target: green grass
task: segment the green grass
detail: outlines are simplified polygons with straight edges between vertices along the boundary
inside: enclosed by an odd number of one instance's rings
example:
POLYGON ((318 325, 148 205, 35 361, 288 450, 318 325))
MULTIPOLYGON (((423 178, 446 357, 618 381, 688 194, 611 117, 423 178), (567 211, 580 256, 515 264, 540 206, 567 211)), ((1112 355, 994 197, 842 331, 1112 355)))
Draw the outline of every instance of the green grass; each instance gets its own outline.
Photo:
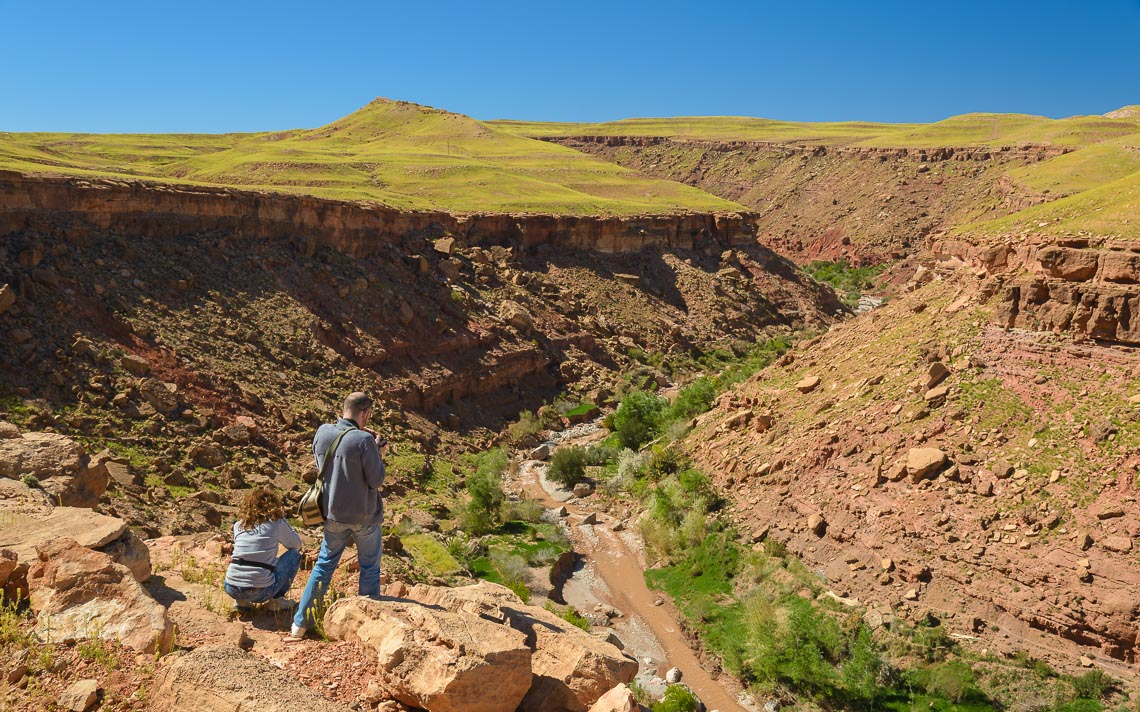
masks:
POLYGON ((404 209, 437 209, 455 212, 508 212, 623 215, 743 209, 739 205, 682 184, 647 176, 554 144, 533 140, 458 114, 407 103, 378 99, 356 112, 319 129, 250 134, 198 135, 165 135, 0 133, 0 169, 73 175, 136 178, 200 185, 219 185, 310 194, 325 198, 373 201, 404 209))
POLYGON ((830 285, 849 307, 856 307, 863 292, 873 288, 875 278, 888 267, 885 264, 853 268, 846 260, 836 262, 814 261, 807 264, 802 268, 817 281, 830 285))
POLYGON ((405 549, 411 554, 417 563, 434 574, 440 576, 448 576, 460 572, 462 568, 441 543, 431 536, 426 534, 412 534, 402 537, 401 541, 405 549))
POLYGON ((998 146, 1033 144, 1048 144, 1072 146, 1086 145, 1140 131, 1140 117, 1108 118, 1101 116, 1080 116, 1056 120, 1045 117, 1016 114, 971 113, 952 117, 929 124, 897 124, 866 122, 791 122, 749 117, 700 117, 638 118, 602 123, 578 123, 495 121, 490 124, 526 136, 537 137, 587 135, 620 136, 654 136, 714 140, 746 140, 837 145, 848 144, 885 147, 998 146))

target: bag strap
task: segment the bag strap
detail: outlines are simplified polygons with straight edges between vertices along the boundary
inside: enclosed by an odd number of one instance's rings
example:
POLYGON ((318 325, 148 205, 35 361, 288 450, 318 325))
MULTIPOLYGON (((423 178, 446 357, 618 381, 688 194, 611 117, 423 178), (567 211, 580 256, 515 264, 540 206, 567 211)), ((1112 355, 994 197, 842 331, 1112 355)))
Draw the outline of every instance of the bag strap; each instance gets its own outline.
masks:
POLYGON ((350 431, 358 429, 350 426, 339 433, 330 446, 321 462, 321 467, 318 476, 318 481, 323 483, 325 479, 329 461, 334 454, 342 439, 350 431))

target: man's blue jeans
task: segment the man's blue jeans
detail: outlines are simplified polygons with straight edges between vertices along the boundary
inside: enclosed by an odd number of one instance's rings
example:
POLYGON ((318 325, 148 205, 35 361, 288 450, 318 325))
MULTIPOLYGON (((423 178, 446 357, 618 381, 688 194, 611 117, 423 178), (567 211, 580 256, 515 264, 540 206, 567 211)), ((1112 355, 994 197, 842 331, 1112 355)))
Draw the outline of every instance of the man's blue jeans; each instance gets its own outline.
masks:
POLYGON ((224 582, 224 589, 239 605, 261 603, 285 596, 292 584, 300 565, 301 557, 299 550, 286 550, 278 559, 273 574, 275 583, 263 588, 236 587, 224 582))
POLYGON ((300 600, 293 622, 294 626, 309 628, 316 614, 310 610, 316 602, 322 600, 350 537, 355 541, 360 569, 359 592, 360 596, 374 596, 380 593, 380 569, 382 534, 380 525, 352 525, 326 520, 321 548, 317 559, 300 600))

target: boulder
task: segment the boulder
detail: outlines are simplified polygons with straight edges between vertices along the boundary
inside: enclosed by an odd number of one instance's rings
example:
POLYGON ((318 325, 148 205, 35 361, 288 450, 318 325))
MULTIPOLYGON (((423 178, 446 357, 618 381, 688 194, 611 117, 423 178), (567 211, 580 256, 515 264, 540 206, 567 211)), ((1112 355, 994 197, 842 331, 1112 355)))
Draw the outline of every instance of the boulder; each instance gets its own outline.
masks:
POLYGON ((85 450, 79 444, 63 435, 55 433, 33 432, 14 437, 0 439, 0 477, 22 479, 29 476, 34 477, 53 502, 67 506, 94 507, 106 490, 109 479, 107 468, 100 463, 92 464, 85 450))
POLYGON ((936 448, 913 448, 908 451, 907 462, 907 472, 913 481, 917 482, 935 473, 947 464, 948 458, 944 452, 936 448))
POLYGON ((582 498, 589 496, 595 491, 593 487, 590 483, 580 482, 575 484, 572 491, 575 497, 582 498))
POLYGON ((1131 539, 1125 536, 1107 536, 1100 542, 1102 547, 1110 551, 1121 553, 1127 553, 1131 551, 1133 547, 1131 539))
POLYGON ((53 503, 48 494, 38 487, 30 487, 22 481, 0 478, 0 532, 10 524, 17 522, 29 517, 41 517, 51 512, 53 508, 53 503))
POLYGON ((641 709, 638 704, 635 696, 628 686, 622 683, 609 690, 590 707, 589 712, 637 712, 641 709))
POLYGON ((826 533, 827 525, 826 519, 821 514, 812 514, 807 517, 806 524, 807 528, 814 534, 819 537, 821 537, 826 533))
POLYGON ((605 693, 620 683, 629 683, 637 673, 638 664, 614 646, 574 626, 547 610, 523 604, 515 594, 505 587, 484 581, 472 586, 447 588, 418 585, 410 589, 408 596, 417 601, 486 618, 502 618, 505 624, 522 633, 533 650, 532 667, 533 679, 519 709, 525 712, 570 710, 576 712, 585 712, 605 693))
POLYGON ((180 402, 176 385, 172 383, 165 383, 154 378, 147 378, 140 383, 138 387, 139 395, 159 413, 169 414, 179 409, 180 402))
POLYGON ((927 402, 935 402, 944 400, 949 392, 949 386, 945 385, 941 385, 927 390, 924 395, 924 400, 927 402))
POLYGON ((168 657, 156 673, 150 695, 150 708, 167 712, 244 712, 248 710, 263 712, 348 712, 348 708, 327 699, 263 657, 250 654, 232 646, 200 647, 188 653, 168 657))
POLYGON ((551 455, 551 449, 549 445, 544 443, 532 449, 528 455, 528 459, 543 461, 547 460, 551 455))
POLYGON ((124 355, 120 360, 119 364, 122 368, 133 375, 139 376, 144 375, 150 371, 150 363, 143 357, 132 354, 124 355))
POLYGON ((115 561, 127 567, 138 582, 144 581, 151 576, 150 555, 146 545, 129 531, 124 520, 99 514, 85 508, 59 507, 44 516, 31 518, 0 528, 0 548, 6 548, 14 552, 22 562, 30 562, 36 559, 38 548, 62 537, 68 537, 76 541, 79 546, 101 551, 111 556, 115 561))
POLYGON ((934 362, 929 367, 927 372, 926 385, 927 390, 932 389, 944 380, 950 373, 949 369, 941 362, 934 362))
POLYGON ((85 712, 93 706, 98 699, 100 687, 97 681, 92 679, 83 679, 72 684, 62 693, 58 701, 59 707, 70 712, 85 712))
POLYGON ((376 671, 382 685, 394 699, 408 706, 430 709, 434 712, 513 712, 526 694, 531 682, 531 651, 523 634, 507 626, 466 613, 458 613, 406 599, 352 597, 336 601, 324 615, 325 632, 332 638, 366 645, 377 653, 378 666, 376 671))
POLYGON ((141 653, 164 653, 170 650, 173 639, 173 626, 164 608, 146 593, 128 568, 115 562, 108 554, 81 546, 72 538, 59 538, 37 548, 38 560, 32 564, 28 573, 29 600, 40 621, 38 634, 63 642, 81 640, 94 636, 112 638, 141 653))
POLYGON ((796 389, 801 393, 809 393, 814 390, 820 385, 821 381, 820 377, 812 375, 807 375, 796 384, 796 389))
POLYGON ((136 581, 143 583, 152 576, 152 568, 149 549, 146 544, 129 529, 123 535, 100 549, 111 556, 113 560, 129 569, 136 581))
POLYGON ((504 300, 499 304, 498 311, 499 318, 511 326, 521 331, 526 332, 532 330, 534 326, 532 316, 526 308, 516 302, 508 300, 504 300))
POLYGON ((2 314, 10 309, 16 302, 16 295, 14 291, 7 283, 0 285, 0 314, 2 314))

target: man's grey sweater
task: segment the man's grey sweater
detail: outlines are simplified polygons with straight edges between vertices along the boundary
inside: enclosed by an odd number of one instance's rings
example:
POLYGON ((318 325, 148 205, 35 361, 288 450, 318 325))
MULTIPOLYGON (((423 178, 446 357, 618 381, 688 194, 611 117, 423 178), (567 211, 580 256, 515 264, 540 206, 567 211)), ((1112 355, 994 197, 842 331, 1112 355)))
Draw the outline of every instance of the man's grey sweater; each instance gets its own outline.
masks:
MULTIPOLYGON (((362 525, 380 524, 383 518, 381 490, 385 474, 385 467, 374 438, 363 430, 354 430, 345 434, 338 446, 325 477, 322 500, 327 519, 345 524, 362 525)), ((326 452, 340 432, 356 426, 352 421, 341 417, 336 424, 324 424, 318 430, 312 443, 317 468, 320 473, 326 452)))

